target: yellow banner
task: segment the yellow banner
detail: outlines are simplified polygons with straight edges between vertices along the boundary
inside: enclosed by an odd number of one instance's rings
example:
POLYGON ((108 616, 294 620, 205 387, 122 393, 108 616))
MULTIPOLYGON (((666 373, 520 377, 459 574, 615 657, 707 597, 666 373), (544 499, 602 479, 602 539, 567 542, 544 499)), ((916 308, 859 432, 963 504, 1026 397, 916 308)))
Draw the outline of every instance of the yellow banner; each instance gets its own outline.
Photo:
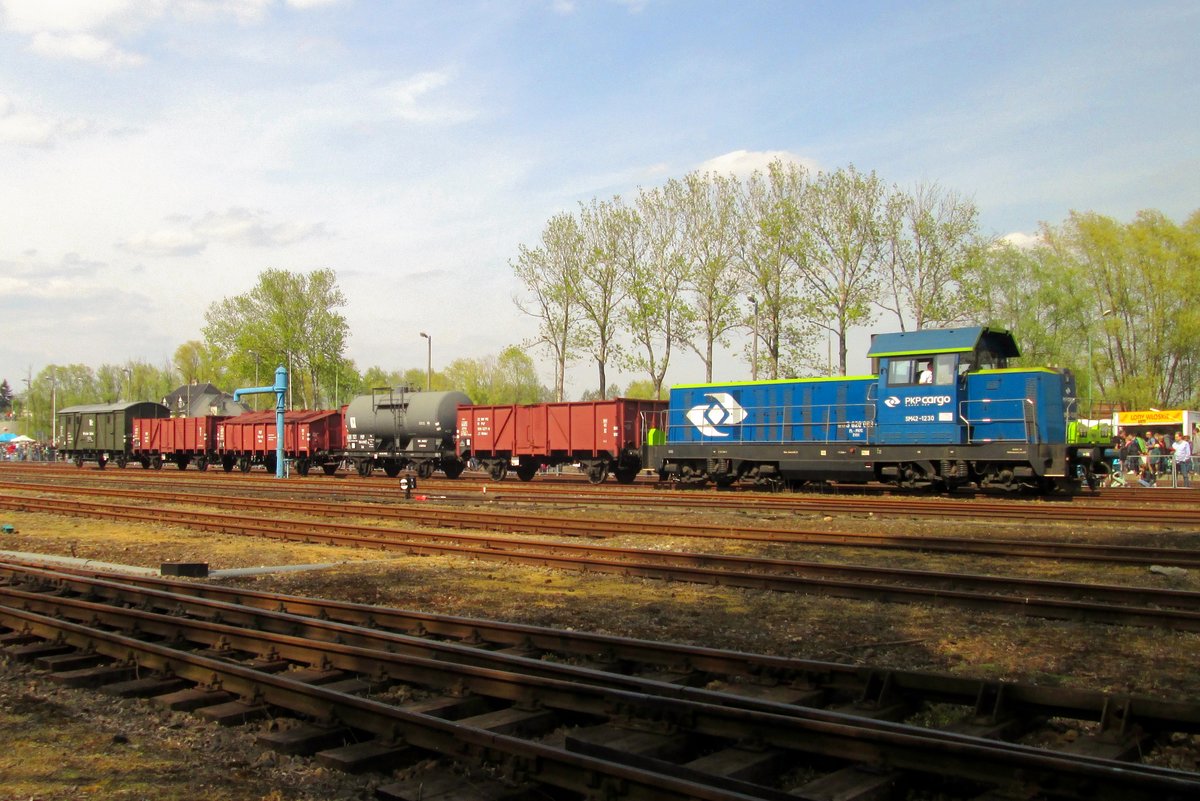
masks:
POLYGON ((1181 425, 1184 420, 1184 410, 1163 410, 1161 411, 1129 411, 1117 412, 1117 426, 1164 425, 1181 425))

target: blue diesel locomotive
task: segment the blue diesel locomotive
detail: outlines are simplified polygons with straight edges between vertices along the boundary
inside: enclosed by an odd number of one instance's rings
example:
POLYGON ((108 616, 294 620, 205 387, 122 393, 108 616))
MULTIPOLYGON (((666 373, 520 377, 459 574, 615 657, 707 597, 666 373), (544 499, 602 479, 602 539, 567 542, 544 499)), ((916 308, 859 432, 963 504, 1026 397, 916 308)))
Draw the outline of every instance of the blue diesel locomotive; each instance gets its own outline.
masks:
POLYGON ((1020 355, 1011 333, 981 326, 874 335, 869 352, 875 375, 673 386, 667 410, 659 415, 649 436, 643 464, 656 469, 662 479, 728 486, 738 482, 794 486, 809 482, 883 482, 901 486, 949 490, 963 486, 1044 492, 1074 488, 1105 468, 1104 442, 1075 442, 1076 390, 1072 372, 1056 368, 1008 368, 1008 360, 1020 355))

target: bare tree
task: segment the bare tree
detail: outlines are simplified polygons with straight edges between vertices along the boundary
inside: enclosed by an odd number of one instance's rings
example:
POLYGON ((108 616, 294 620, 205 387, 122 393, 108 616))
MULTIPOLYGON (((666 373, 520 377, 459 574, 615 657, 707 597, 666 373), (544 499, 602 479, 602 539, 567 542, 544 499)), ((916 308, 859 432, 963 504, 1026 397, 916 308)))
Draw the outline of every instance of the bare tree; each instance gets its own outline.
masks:
POLYGON ((619 310, 624 301, 627 282, 624 277, 630 263, 635 262, 637 243, 628 237, 629 232, 637 230, 636 211, 627 207, 618 195, 610 201, 593 201, 587 205, 581 205, 580 224, 585 244, 585 257, 578 274, 577 297, 583 320, 587 345, 598 369, 600 397, 606 397, 607 387, 606 369, 609 364, 622 353, 617 337, 619 332, 619 310))
POLYGON ((982 257, 989 244, 980 234, 978 228, 978 211, 973 202, 935 184, 918 184, 910 194, 895 187, 887 202, 886 247, 882 273, 883 281, 890 287, 890 293, 882 295, 879 302, 882 308, 895 314, 901 329, 905 330, 909 314, 917 329, 962 324, 969 314, 962 299, 959 277, 972 261, 982 257))
POLYGON ((514 298, 518 308, 539 321, 539 343, 547 347, 555 358, 555 377, 554 396, 557 401, 564 401, 566 370, 580 346, 580 327, 582 320, 582 310, 578 302, 578 284, 585 257, 585 245, 582 232, 573 215, 562 213, 551 218, 542 232, 542 246, 532 249, 519 245, 517 260, 510 265, 529 293, 529 298, 514 298))

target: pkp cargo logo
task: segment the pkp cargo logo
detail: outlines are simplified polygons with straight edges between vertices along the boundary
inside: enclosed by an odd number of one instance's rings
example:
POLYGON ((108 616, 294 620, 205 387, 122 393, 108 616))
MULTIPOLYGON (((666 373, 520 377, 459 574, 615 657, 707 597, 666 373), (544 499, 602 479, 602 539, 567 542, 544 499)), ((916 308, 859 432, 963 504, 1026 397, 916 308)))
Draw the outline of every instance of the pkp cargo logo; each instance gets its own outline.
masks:
POLYGON ((705 397, 711 399, 711 403, 694 406, 686 412, 686 417, 704 436, 721 437, 729 436, 730 432, 717 430, 716 426, 731 426, 738 425, 746 419, 749 413, 728 393, 708 393, 705 397))
POLYGON ((890 408, 894 408, 900 405, 901 401, 897 396, 888 396, 883 402, 886 407, 890 408))

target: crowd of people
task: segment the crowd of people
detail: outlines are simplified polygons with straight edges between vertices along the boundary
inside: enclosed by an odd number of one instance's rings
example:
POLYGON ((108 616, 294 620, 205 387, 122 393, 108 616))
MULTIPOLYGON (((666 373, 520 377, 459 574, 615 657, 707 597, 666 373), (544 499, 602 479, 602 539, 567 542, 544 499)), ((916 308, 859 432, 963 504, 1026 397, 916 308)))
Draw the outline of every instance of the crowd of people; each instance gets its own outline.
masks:
POLYGON ((0 458, 9 461, 52 461, 54 457, 52 448, 47 443, 35 442, 17 442, 0 443, 0 458))
POLYGON ((1192 438, 1181 431, 1174 432, 1173 437, 1153 430, 1147 430, 1143 436, 1120 429, 1112 444, 1118 455, 1113 464, 1112 485, 1130 485, 1130 476, 1145 488, 1158 486, 1159 478, 1174 477, 1173 485, 1190 487, 1190 477, 1193 466, 1192 438))

